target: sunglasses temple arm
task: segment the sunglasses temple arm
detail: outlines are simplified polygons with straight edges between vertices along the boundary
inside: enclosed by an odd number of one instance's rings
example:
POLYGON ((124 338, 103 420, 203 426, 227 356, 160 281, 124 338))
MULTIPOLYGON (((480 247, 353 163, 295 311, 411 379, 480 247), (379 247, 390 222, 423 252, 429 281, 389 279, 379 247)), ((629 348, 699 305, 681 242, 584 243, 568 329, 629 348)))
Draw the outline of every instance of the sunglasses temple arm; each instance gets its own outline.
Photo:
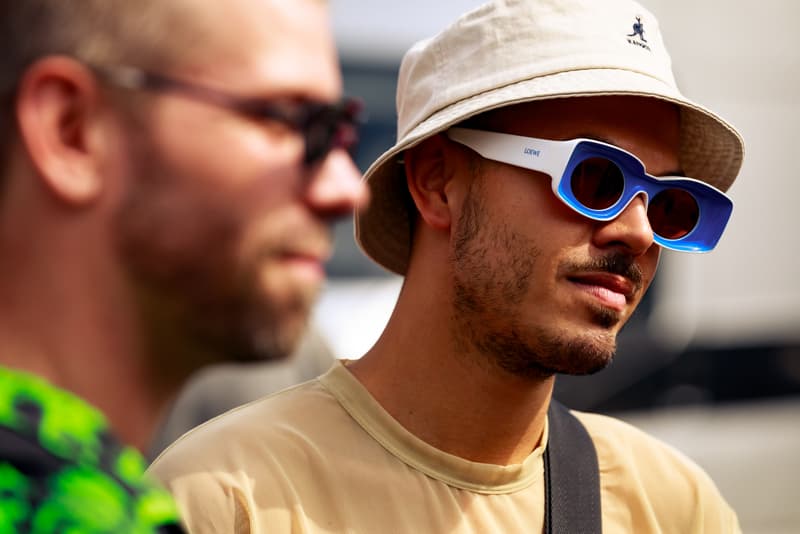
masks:
POLYGON ((469 147, 485 158, 544 173, 551 176, 554 190, 561 178, 577 142, 551 141, 531 138, 509 134, 473 130, 465 128, 454 127, 447 130, 447 135, 453 140, 469 147))

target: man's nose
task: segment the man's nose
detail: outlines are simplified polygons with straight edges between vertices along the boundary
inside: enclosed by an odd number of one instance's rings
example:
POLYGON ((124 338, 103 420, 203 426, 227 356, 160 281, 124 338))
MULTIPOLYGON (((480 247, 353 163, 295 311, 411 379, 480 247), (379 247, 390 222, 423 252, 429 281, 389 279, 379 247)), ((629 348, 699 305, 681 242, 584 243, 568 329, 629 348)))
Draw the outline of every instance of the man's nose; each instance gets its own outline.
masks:
POLYGON ((639 195, 615 218, 606 222, 598 223, 594 236, 594 242, 599 248, 619 247, 634 256, 642 255, 654 244, 654 235, 647 216, 647 209, 644 197, 639 195))
POLYGON ((308 205, 323 218, 335 218, 350 215, 356 206, 360 206, 368 203, 369 195, 367 187, 361 180, 362 175, 349 155, 342 149, 335 149, 321 162, 316 169, 310 170, 313 174, 306 189, 305 198, 308 205))

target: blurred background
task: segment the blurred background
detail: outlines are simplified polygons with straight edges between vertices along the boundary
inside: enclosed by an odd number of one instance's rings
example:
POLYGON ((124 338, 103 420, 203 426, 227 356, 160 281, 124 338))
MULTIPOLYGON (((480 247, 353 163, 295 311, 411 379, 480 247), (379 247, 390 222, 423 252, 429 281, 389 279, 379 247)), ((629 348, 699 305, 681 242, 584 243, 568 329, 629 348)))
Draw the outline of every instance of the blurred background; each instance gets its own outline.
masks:
MULTIPOLYGON (((611 367, 594 377, 559 377, 556 396, 572 408, 606 413, 625 419, 679 448, 706 469, 738 513, 745 533, 784 534, 800 532, 800 295, 800 208, 796 204, 800 191, 794 143, 800 121, 800 33, 800 3, 795 0, 763 0, 757 4, 735 0, 641 0, 658 18, 683 93, 722 115, 740 129, 747 143, 744 167, 730 193, 735 203, 734 216, 717 250, 707 255, 664 253, 655 284, 620 338, 620 351, 611 367)), ((395 96, 397 69, 403 54, 413 42, 433 34, 462 13, 482 3, 476 0, 423 1, 331 0, 334 26, 342 60, 346 93, 363 97, 369 111, 356 161, 362 170, 395 141, 395 96)), ((345 222, 336 227, 337 254, 329 266, 330 281, 313 316, 314 340, 322 340, 333 358, 359 358, 377 338, 393 307, 401 280, 368 261, 354 243, 352 222, 345 222)), ((292 371, 287 380, 305 378, 292 371)))

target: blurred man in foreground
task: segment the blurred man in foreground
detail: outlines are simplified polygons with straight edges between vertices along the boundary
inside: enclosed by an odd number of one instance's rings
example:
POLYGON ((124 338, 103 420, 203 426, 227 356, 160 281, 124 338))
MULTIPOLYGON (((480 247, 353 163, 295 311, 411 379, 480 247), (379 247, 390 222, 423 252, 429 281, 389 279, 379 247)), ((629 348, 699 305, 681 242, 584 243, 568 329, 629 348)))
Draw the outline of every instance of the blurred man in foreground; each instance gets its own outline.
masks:
POLYGON ((5 4, 0 13, 0 80, 3 100, 0 199, 0 423, 0 523, 22 531, 51 532, 73 525, 82 531, 130 532, 175 522, 172 502, 140 478, 144 465, 138 453, 114 440, 102 412, 123 442, 144 449, 163 408, 189 374, 203 365, 224 360, 248 361, 283 357, 295 347, 324 276, 323 264, 332 252, 328 224, 365 199, 365 189, 346 150, 355 143, 356 102, 341 100, 341 82, 325 4, 319 1, 211 0, 84 1, 32 0, 5 4))
POLYGON ((359 361, 339 363, 317 380, 248 405, 187 434, 159 457, 151 469, 171 488, 195 532, 591 533, 738 532, 737 518, 706 473, 678 452, 621 421, 595 414, 572 413, 551 399, 556 374, 589 374, 603 369, 614 356, 617 334, 633 312, 653 278, 662 248, 683 252, 712 250, 722 235, 733 205, 724 192, 737 176, 743 157, 743 140, 728 122, 684 97, 677 88, 655 17, 631 0, 497 0, 471 11, 435 37, 417 44, 404 57, 398 83, 398 141, 366 173, 373 201, 356 216, 357 240, 374 261, 406 277, 398 302, 381 338, 359 361))

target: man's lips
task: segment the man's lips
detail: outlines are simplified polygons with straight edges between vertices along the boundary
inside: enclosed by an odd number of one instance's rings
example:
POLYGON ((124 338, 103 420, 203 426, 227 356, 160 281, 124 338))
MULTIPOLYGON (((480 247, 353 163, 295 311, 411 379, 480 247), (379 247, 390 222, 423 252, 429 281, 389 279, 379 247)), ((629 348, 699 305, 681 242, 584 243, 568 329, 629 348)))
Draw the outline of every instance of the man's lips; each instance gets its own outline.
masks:
POLYGON ((318 254, 300 253, 295 252, 280 254, 277 258, 281 264, 289 268, 296 276, 313 281, 320 281, 325 275, 324 264, 326 260, 327 256, 318 254))
POLYGON ((603 272, 592 272, 572 275, 567 278, 584 291, 600 301, 603 305, 621 312, 624 311, 627 304, 634 296, 637 290, 637 286, 627 278, 619 275, 603 272))

